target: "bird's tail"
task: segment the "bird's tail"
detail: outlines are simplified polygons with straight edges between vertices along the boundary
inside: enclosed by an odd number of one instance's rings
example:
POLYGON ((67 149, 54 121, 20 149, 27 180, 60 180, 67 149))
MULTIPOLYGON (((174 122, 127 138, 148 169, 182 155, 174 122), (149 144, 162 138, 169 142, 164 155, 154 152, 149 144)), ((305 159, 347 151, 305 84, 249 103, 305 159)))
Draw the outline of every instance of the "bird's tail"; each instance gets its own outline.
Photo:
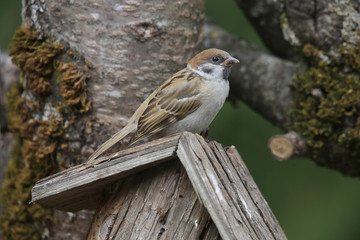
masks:
POLYGON ((87 162, 90 162, 94 160, 104 152, 114 145, 116 143, 125 137, 130 133, 136 130, 136 126, 133 124, 129 124, 127 125, 105 142, 88 158, 87 162))

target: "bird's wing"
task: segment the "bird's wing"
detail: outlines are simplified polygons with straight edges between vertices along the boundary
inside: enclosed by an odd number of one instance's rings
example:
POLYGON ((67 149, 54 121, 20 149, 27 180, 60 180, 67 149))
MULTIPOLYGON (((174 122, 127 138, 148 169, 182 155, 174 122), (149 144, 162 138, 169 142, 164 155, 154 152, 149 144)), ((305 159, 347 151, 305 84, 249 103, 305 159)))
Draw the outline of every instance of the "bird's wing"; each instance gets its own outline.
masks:
POLYGON ((91 162, 116 143, 131 133, 135 133, 131 141, 133 143, 146 136, 150 136, 162 130, 167 126, 172 123, 183 118, 197 109, 199 105, 198 97, 199 91, 199 86, 202 79, 196 74, 184 69, 174 75, 164 83, 142 103, 130 119, 128 124, 104 143, 89 157, 88 162, 91 162), (187 81, 182 81, 185 77, 187 81))
POLYGON ((144 137, 148 137, 164 129, 171 124, 184 118, 188 115, 196 110, 199 106, 199 91, 201 83, 203 80, 199 75, 188 70, 184 69, 175 74, 157 89, 143 112, 138 120, 138 125, 137 130, 132 139, 133 143, 144 137))

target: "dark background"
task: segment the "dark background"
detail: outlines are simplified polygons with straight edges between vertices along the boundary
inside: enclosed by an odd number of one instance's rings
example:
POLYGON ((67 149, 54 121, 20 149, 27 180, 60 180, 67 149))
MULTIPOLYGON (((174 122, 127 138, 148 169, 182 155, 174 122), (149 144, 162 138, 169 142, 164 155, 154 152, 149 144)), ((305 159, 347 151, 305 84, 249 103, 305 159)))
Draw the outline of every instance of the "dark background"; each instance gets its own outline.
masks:
MULTIPOLYGON (((335 171, 319 167, 312 161, 304 159, 294 159, 281 163, 272 158, 267 149, 267 141, 272 135, 282 133, 279 129, 273 126, 259 115, 242 103, 235 109, 228 102, 218 115, 210 129, 210 138, 227 145, 235 145, 244 160, 261 191, 284 230, 289 240, 352 240, 360 239, 360 183, 358 179, 346 177, 335 171)), ((241 11, 232 0, 219 1, 213 0, 207 0, 206 6, 208 16, 221 26, 236 35, 260 46, 265 49, 260 38, 243 15, 241 11)), ((21 1, 4 1, 0 2, 0 50, 6 51, 14 32, 21 22, 21 1)))

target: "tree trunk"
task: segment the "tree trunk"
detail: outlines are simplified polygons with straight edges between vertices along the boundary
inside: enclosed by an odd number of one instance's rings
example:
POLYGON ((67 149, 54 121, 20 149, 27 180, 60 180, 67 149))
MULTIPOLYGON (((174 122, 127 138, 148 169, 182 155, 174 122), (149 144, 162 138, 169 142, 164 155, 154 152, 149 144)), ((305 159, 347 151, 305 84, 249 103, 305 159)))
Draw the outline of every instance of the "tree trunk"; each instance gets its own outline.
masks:
POLYGON ((42 209, 36 205, 28 206, 30 196, 25 185, 31 185, 45 176, 84 160, 104 141, 123 126, 140 103, 162 82, 175 72, 185 66, 186 62, 201 48, 203 36, 204 8, 204 1, 124 1, 118 2, 100 1, 54 1, 23 1, 23 24, 30 24, 31 28, 23 27, 16 33, 10 52, 15 63, 20 67, 22 83, 14 87, 10 100, 10 127, 18 138, 18 153, 22 148, 21 155, 11 158, 7 173, 10 177, 5 180, 4 187, 7 198, 2 201, 6 209, 1 224, 5 239, 12 237, 24 239, 30 236, 34 239, 44 238, 61 239, 65 234, 72 239, 85 239, 93 212, 85 212, 70 214, 42 209), (13 207, 21 201, 19 212, 31 220, 25 223, 20 221, 10 212, 19 211, 13 207), (21 180, 19 184, 15 184, 16 178, 21 180), (14 195, 22 194, 20 199, 14 195), (10 224, 15 227, 9 229, 10 224))
MULTIPOLYGON (((12 83, 16 82, 18 79, 18 68, 11 62, 11 58, 5 53, 0 51, 0 150, 1 148, 0 155, 0 186, 4 179, 4 169, 6 168, 10 155, 11 145, 13 141, 13 134, 9 131, 6 116, 6 95, 10 88, 12 83)), ((0 193, 0 199, 1 197, 1 191, 0 193)))

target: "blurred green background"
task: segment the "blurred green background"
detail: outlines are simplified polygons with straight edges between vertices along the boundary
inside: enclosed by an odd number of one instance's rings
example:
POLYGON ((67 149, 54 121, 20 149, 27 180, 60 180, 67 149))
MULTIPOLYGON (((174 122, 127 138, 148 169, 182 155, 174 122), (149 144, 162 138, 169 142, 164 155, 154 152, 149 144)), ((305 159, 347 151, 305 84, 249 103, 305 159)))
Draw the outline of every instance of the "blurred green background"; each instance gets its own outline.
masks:
MULTIPOLYGON (((210 133, 212 138, 226 145, 235 145, 244 160, 261 191, 284 230, 289 240, 360 240, 360 183, 358 179, 345 177, 335 171, 319 167, 310 160, 300 159, 291 160, 281 163, 271 157, 267 149, 267 141, 272 135, 282 133, 279 129, 273 126, 241 102, 236 110, 230 104, 226 104, 212 125, 210 133)), ((207 15, 222 27, 244 39, 263 47, 261 40, 244 16, 241 11, 232 0, 217 1, 213 0, 208 0, 206 4, 207 15)), ((21 22, 21 1, 4 1, 0 2, 0 49, 6 51, 14 32, 21 22)))

